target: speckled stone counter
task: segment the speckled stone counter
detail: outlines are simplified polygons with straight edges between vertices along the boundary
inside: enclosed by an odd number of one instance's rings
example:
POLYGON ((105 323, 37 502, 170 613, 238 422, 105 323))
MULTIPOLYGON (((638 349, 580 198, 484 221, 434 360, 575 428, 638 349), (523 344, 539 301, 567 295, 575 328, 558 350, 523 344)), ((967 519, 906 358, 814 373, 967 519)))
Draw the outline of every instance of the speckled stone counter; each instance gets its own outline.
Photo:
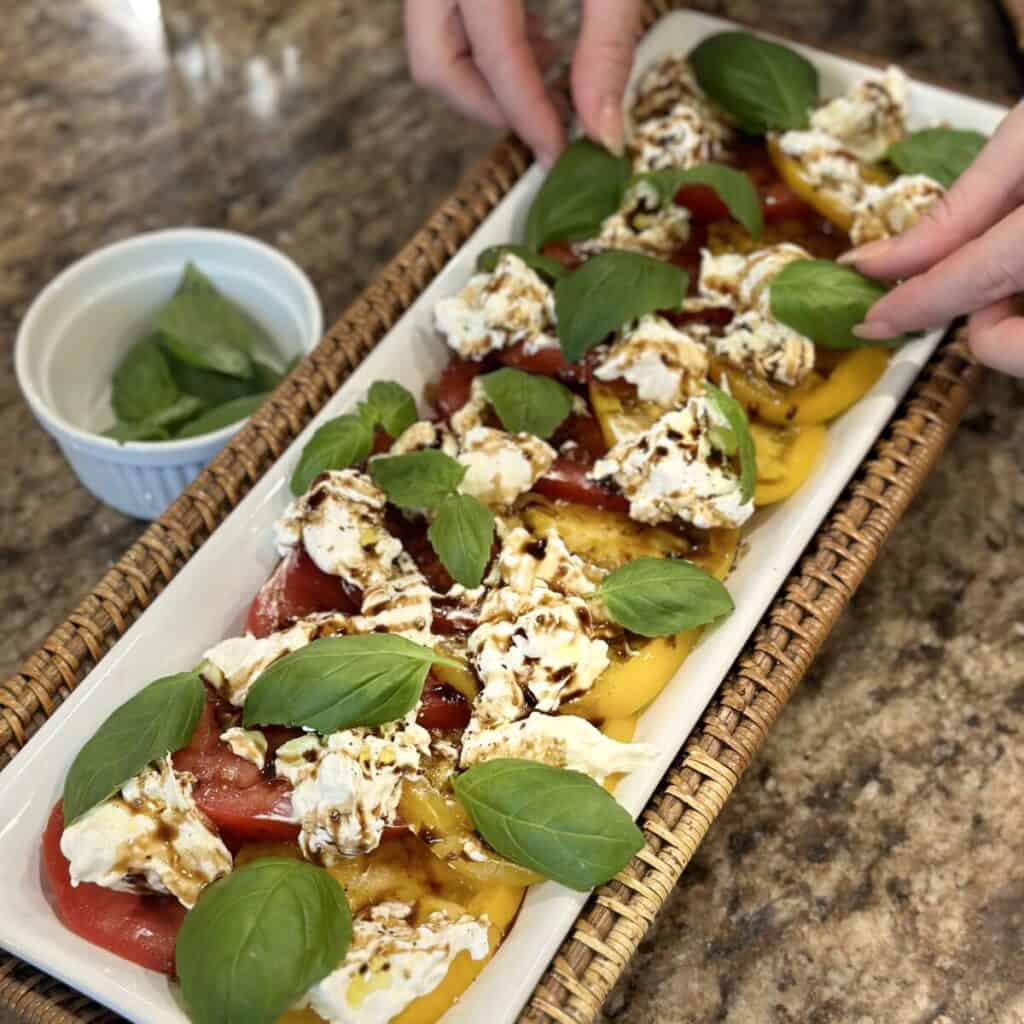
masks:
MULTIPOLYGON (((960 432, 689 869, 605 1015, 615 1022, 1024 1022, 1024 966, 1019 955, 1024 914, 1024 583, 1024 386, 990 376, 960 432)), ((47 633, 142 529, 84 493, 18 396, 10 355, 15 328, 35 292, 62 267, 100 244, 149 228, 189 223, 245 230, 283 248, 311 274, 332 321, 494 138, 448 112, 409 83, 402 54, 398 3, 363 0, 162 0, 54 0, 7 5, 0 57, 0 315, 6 355, 0 367, 0 672, 7 674, 47 633)), ((947 78, 969 88, 1008 94, 1020 89, 1015 61, 994 6, 984 0, 756 3, 734 0, 700 7, 898 61, 913 72, 947 78)), ((562 0, 543 5, 561 39, 570 38, 576 5, 562 0)))

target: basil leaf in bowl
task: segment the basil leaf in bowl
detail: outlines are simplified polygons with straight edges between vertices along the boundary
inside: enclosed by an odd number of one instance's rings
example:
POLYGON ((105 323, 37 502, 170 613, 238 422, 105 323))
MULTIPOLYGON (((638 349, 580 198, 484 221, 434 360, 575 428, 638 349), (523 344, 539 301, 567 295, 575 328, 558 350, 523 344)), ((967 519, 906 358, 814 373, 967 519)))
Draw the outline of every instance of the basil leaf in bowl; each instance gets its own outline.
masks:
POLYGON ((296 859, 267 857, 248 862, 206 888, 185 918, 176 940, 175 963, 189 1017, 196 1024, 273 1024, 315 984, 340 966, 352 938, 351 914, 343 889, 328 871, 296 859))
POLYGON ((773 131, 797 130, 806 128, 809 122, 809 111, 817 105, 819 95, 818 72, 812 63, 791 48, 741 31, 729 31, 712 35, 701 42, 690 54, 689 61, 704 92, 733 119, 743 132, 758 135, 773 131))
POLYGON ((452 785, 478 832, 502 857, 578 891, 586 891, 606 881, 619 872, 644 845, 643 835, 624 808, 603 788, 583 773, 519 759, 497 758, 478 765, 453 778, 452 785))
POLYGON ((122 359, 114 373, 112 401, 115 412, 119 420, 134 423, 147 420, 155 414, 173 404, 179 396, 179 388, 175 381, 171 366, 158 344, 157 336, 151 335, 132 347, 122 359))
POLYGON ((886 155, 886 159, 904 174, 924 174, 948 189, 973 161, 989 140, 979 132, 938 127, 913 133, 891 146, 886 155))
POLYGON ((190 438, 215 431, 249 417, 263 402, 268 397, 269 391, 240 397, 207 410, 183 426, 177 433, 177 438, 190 438))

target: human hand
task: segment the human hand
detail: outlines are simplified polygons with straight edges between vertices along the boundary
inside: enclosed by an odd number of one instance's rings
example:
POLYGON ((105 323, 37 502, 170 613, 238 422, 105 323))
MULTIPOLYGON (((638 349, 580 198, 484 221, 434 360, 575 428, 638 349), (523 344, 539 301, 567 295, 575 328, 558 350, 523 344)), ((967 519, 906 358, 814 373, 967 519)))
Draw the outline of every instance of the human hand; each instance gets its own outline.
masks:
MULTIPOLYGON (((458 111, 497 127, 511 127, 535 152, 542 164, 551 164, 565 144, 565 133, 556 105, 541 76, 556 52, 536 19, 527 14, 521 0, 405 0, 406 42, 413 79, 435 92, 458 111)), ((618 154, 623 146, 621 101, 631 66, 641 7, 639 0, 582 0, 581 27, 572 63, 571 85, 574 105, 585 133, 618 154)))
POLYGON ((1024 105, 1020 105, 1007 116, 991 140, 938 204, 915 226, 897 238, 872 243, 842 257, 870 277, 904 281, 873 306, 854 334, 868 340, 880 340, 903 332, 939 326, 960 315, 969 314, 969 344, 980 362, 1016 376, 1024 376, 1024 306, 1020 303, 1024 287, 1024 105))

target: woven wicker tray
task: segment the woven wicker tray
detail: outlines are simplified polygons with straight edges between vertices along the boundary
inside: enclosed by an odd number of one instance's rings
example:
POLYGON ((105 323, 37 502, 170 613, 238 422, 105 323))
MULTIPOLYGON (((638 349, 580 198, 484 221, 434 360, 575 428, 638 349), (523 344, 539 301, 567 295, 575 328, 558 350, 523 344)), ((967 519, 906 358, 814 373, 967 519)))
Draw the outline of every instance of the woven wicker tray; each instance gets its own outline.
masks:
MULTIPOLYGON (((686 866, 888 537, 952 436, 982 373, 969 355, 962 329, 945 339, 808 548, 641 817, 646 846, 616 879, 595 891, 522 1014, 522 1022, 591 1023, 686 866)), ((0 684, 0 769, 6 766, 33 733, 142 612, 415 299, 524 172, 531 160, 521 143, 509 140, 496 147, 466 178, 233 441, 138 540, 11 678, 0 684)), ((56 1024, 115 1021, 122 1019, 20 960, 0 953, 0 1011, 18 1020, 56 1024)), ((680 3, 648 3, 645 24, 680 3)))

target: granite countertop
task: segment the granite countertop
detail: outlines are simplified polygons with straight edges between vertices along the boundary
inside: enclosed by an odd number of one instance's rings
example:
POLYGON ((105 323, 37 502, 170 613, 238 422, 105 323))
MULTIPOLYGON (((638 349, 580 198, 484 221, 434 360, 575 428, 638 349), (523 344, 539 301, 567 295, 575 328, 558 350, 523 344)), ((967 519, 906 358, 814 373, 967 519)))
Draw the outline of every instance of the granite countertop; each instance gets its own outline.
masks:
MULTIPOLYGON (((615 1022, 1024 1022, 1024 966, 1019 955, 1024 914, 1024 750, 1018 737, 1024 727, 1024 386, 990 375, 961 430, 689 868, 605 1014, 615 1022)), ((399 4, 363 0, 54 0, 11 6, 0 50, 0 322, 7 349, 0 371, 1 675, 33 649, 143 527, 100 505, 82 489, 19 398, 10 353, 17 324, 34 294, 60 269, 97 246, 142 230, 190 222, 250 232, 286 250, 312 275, 331 322, 495 138, 447 111, 409 83, 401 49, 399 4)), ((871 0, 767 4, 728 0, 695 6, 898 61, 909 70, 997 94, 1017 93, 1022 82, 1002 22, 988 0, 871 0)), ((571 36, 576 4, 558 0, 543 7, 562 39, 571 36)))

